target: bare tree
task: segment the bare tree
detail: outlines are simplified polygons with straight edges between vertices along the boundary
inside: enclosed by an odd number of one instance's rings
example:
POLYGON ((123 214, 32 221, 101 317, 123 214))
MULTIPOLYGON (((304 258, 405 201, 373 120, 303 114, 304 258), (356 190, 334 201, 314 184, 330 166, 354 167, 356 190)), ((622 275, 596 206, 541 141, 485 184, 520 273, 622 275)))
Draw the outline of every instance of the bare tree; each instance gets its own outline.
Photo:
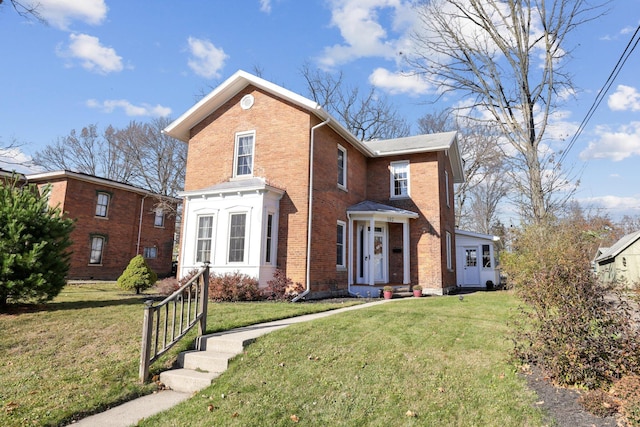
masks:
MULTIPOLYGON (((13 7, 18 14, 23 17, 28 18, 32 17, 43 23, 46 23, 46 21, 42 16, 38 10, 40 6, 39 2, 35 2, 15 0, 10 0, 10 2, 13 7)), ((0 0, 0 7, 5 1, 0 0)))
POLYGON ((490 224, 494 222, 498 211, 497 207, 504 198, 507 186, 506 180, 503 179, 505 172, 504 158, 498 142, 499 134, 495 128, 489 124, 472 121, 464 117, 455 117, 454 112, 446 109, 438 112, 426 114, 418 120, 418 126, 421 133, 433 133, 457 130, 459 146, 464 165, 465 179, 463 183, 456 185, 455 191, 456 209, 456 225, 462 228, 484 233, 488 233, 490 224), (479 214, 476 198, 481 193, 491 198, 483 202, 488 206, 492 209, 482 208, 483 213, 479 214), (491 191, 485 187, 491 187, 491 191))
POLYGON ((310 97, 319 104, 333 116, 339 119, 350 132, 360 140, 387 139, 408 136, 410 132, 410 126, 385 96, 381 95, 372 86, 367 93, 363 93, 356 87, 347 87, 344 82, 342 71, 336 75, 318 70, 312 70, 308 65, 304 65, 301 72, 306 81, 310 97))
POLYGON ((557 196, 566 188, 566 178, 560 173, 552 152, 545 149, 546 133, 550 118, 565 95, 573 91, 571 76, 563 68, 570 51, 566 46, 568 35, 578 26, 595 18, 594 13, 600 6, 591 6, 587 0, 425 0, 416 8, 422 28, 414 33, 415 51, 405 58, 421 74, 439 87, 442 93, 455 92, 461 95, 478 120, 493 121, 513 148, 515 161, 511 166, 512 179, 523 198, 520 205, 524 219, 541 222, 558 206, 557 196))
POLYGON ((20 141, 13 137, 10 142, 4 144, 0 138, 0 168, 3 168, 5 166, 15 168, 15 166, 30 166, 30 163, 26 157, 22 155, 21 148, 24 144, 24 143, 20 141))

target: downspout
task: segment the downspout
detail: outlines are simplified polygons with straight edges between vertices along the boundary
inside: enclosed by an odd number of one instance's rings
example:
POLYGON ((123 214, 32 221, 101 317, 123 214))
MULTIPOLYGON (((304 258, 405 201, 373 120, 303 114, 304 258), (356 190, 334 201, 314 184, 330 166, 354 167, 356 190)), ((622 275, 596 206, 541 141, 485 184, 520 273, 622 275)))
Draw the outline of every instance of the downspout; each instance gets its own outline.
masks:
POLYGON ((139 224, 137 240, 136 251, 136 255, 139 255, 139 251, 141 236, 141 229, 143 216, 144 208, 144 201, 148 196, 149 195, 144 195, 142 199, 141 204, 139 219, 139 224))
POLYGON ((330 123, 330 117, 323 122, 316 125, 311 128, 310 143, 310 153, 309 176, 308 207, 308 223, 307 242, 306 265, 306 290, 293 299, 292 302, 296 302, 310 293, 310 264, 311 248, 312 226, 312 214, 313 192, 313 175, 314 169, 313 164, 314 142, 314 137, 316 129, 330 123))

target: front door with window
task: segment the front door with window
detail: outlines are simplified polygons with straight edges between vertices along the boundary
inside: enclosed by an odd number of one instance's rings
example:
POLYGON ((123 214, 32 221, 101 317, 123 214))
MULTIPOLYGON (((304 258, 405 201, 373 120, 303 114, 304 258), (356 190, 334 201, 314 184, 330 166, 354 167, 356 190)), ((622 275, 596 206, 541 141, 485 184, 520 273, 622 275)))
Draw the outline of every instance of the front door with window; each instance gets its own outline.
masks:
POLYGON ((358 255, 358 268, 357 283, 366 284, 370 283, 369 279, 371 268, 371 263, 373 263, 373 279, 374 283, 388 283, 388 278, 387 229, 386 224, 380 224, 376 223, 372 234, 368 224, 362 224, 358 226, 358 255), (371 251, 370 240, 373 239, 373 248, 371 251))

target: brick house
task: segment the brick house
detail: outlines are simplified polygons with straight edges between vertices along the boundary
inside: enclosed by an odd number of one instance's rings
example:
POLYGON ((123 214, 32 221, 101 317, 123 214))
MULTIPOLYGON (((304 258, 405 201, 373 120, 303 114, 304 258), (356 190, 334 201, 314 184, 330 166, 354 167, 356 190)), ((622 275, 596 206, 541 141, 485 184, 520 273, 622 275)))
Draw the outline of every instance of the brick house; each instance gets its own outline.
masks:
POLYGON ((166 128, 166 134, 188 143, 182 238, 180 249, 179 277, 209 260, 213 271, 220 273, 239 271, 258 278, 261 286, 266 286, 277 268, 283 269, 287 277, 306 286, 305 294, 316 298, 342 294, 377 295, 380 285, 421 285, 425 293, 442 294, 456 286, 455 231, 453 185, 464 180, 462 165, 455 132, 367 142, 359 141, 315 102, 243 71, 238 71, 166 128))
POLYGON ((56 171, 25 175, 28 183, 37 184, 39 188, 50 186, 49 205, 53 207, 58 206, 67 217, 75 219, 75 227, 71 235, 72 245, 70 249, 73 253, 67 279, 74 280, 116 280, 122 273, 131 259, 138 254, 142 254, 151 268, 161 277, 168 276, 171 270, 175 225, 175 218, 167 213, 169 207, 173 207, 174 212, 179 199, 158 196, 158 195, 134 186, 90 175, 68 171, 56 171))

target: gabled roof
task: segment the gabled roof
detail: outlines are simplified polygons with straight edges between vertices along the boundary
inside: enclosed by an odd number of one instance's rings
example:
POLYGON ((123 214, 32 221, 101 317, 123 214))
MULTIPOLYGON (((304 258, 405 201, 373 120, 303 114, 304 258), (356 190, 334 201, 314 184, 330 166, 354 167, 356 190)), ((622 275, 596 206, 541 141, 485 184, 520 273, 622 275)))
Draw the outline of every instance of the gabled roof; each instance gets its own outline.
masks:
POLYGON ((602 251, 601 255, 597 257, 595 261, 599 263, 614 258, 623 251, 637 241, 640 237, 640 231, 636 231, 636 232, 628 234, 624 236, 609 248, 600 248, 599 251, 602 251))
POLYGON ((188 143, 191 135, 191 130, 207 117, 248 86, 251 85, 289 102, 316 116, 322 121, 328 121, 328 125, 343 138, 366 156, 371 158, 395 155, 447 150, 454 174, 454 182, 459 183, 464 181, 463 165, 457 142, 456 132, 453 132, 365 142, 359 140, 316 102, 282 87, 244 71, 240 69, 163 130, 165 134, 188 143))

